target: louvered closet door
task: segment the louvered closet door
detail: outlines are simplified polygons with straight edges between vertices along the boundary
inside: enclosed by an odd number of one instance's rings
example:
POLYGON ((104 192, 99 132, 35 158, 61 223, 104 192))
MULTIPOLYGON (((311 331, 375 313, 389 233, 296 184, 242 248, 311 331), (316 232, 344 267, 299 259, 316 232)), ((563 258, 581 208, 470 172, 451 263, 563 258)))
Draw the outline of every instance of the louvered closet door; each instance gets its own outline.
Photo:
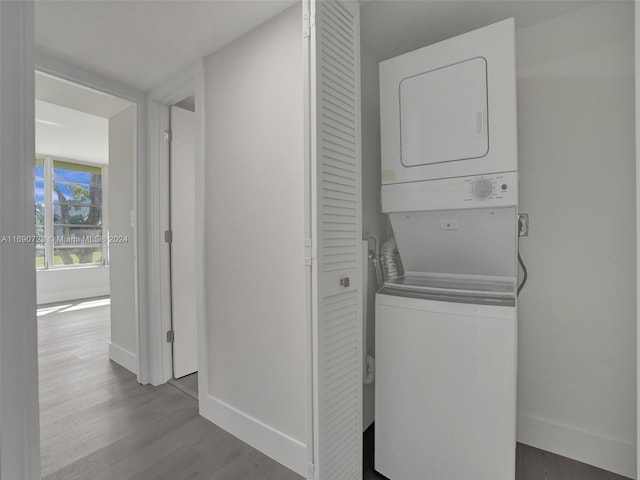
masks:
POLYGON ((361 241, 360 79, 359 74, 359 11, 357 3, 332 0, 311 1, 310 58, 311 141, 312 205, 312 242, 316 245, 317 258, 313 268, 314 402, 314 462, 315 478, 321 480, 356 480, 362 478, 362 400, 361 241))

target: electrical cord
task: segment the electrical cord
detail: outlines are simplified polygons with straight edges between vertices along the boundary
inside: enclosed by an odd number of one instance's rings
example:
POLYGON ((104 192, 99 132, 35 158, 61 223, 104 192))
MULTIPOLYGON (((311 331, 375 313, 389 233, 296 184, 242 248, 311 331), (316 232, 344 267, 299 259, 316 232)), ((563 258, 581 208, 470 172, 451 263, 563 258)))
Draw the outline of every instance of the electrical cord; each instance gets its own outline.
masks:
MULTIPOLYGON (((523 278, 521 283, 517 289, 517 297, 525 285, 527 281, 528 275, 527 269, 523 261, 518 248, 517 257, 520 265, 523 271, 523 278)), ((523 220, 519 215, 518 220, 518 237, 523 231, 524 223, 523 225, 523 220)))
POLYGON ((517 295, 519 295, 521 291, 527 282, 528 274, 526 267, 523 261, 519 251, 518 250, 517 258, 518 256, 518 261, 523 271, 523 278, 521 284, 518 286, 517 291, 517 295))

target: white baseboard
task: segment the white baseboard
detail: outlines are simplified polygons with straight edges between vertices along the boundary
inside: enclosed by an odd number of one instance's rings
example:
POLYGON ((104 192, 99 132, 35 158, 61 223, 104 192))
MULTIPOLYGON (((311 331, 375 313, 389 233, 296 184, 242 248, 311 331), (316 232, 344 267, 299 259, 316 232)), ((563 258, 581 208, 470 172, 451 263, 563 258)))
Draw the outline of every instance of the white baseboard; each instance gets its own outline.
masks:
POLYGON ((559 423, 549 419, 523 413, 518 413, 517 438, 518 442, 538 448, 582 462, 630 478, 636 479, 636 445, 623 440, 559 423))
POLYGON ((306 478, 307 471, 306 448, 304 444, 243 412, 209 395, 201 395, 199 401, 200 415, 293 471, 306 478))
POLYGON ((67 301, 106 296, 110 294, 110 290, 108 286, 104 287, 100 287, 87 289, 80 289, 65 291, 58 291, 47 293, 43 293, 37 296, 37 301, 38 305, 42 305, 51 303, 55 303, 67 301))
POLYGON ((139 364, 137 356, 131 352, 121 347, 110 342, 109 345, 109 358, 116 363, 130 371, 136 375, 138 374, 138 370, 139 364))

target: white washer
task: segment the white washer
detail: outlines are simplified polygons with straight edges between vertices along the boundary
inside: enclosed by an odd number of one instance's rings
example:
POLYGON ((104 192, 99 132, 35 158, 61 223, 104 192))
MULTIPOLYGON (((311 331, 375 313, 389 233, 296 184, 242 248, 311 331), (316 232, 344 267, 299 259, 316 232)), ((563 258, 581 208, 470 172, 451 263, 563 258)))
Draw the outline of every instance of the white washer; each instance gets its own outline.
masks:
POLYGON ((469 294, 405 293, 417 297, 399 296, 397 291, 392 294, 378 293, 376 297, 375 469, 392 480, 415 480, 419 478, 439 480, 513 480, 515 472, 516 423, 517 315, 514 298, 496 296, 496 291, 484 297, 469 294))

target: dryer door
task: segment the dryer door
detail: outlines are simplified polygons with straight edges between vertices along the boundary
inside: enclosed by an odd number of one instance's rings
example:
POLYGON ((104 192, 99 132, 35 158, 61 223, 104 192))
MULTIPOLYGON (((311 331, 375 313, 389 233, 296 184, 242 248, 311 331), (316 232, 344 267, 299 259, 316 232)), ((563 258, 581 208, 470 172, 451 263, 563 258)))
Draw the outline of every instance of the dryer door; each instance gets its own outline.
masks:
POLYGON ((487 63, 485 58, 478 57, 402 79, 399 88, 400 135, 400 160, 403 167, 409 167, 485 157, 489 150, 489 139, 486 123, 488 105, 487 94, 487 63))
POLYGON ((456 177, 517 171, 516 79, 515 71, 514 21, 509 19, 382 62, 380 68, 382 183, 386 185, 456 177))

